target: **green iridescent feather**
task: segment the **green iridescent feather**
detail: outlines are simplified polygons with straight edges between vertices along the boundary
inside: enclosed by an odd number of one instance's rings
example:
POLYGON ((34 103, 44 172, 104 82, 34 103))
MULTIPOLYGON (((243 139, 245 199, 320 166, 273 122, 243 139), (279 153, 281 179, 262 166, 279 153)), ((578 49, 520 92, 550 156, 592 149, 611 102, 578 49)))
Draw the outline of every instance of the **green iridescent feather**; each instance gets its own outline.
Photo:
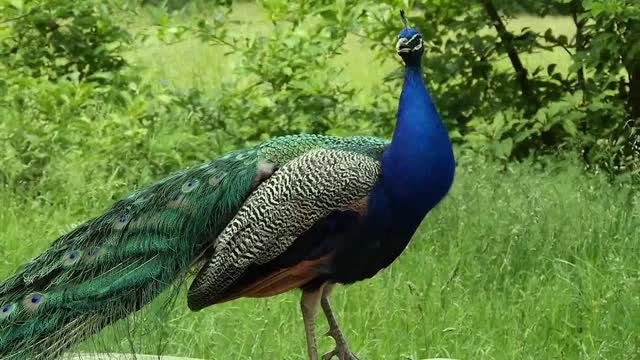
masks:
POLYGON ((117 202, 102 214, 54 241, 44 253, 23 266, 11 277, 0 284, 0 359, 45 359, 54 358, 77 343, 101 330, 106 326, 135 312, 201 265, 213 247, 213 242, 242 205, 256 185, 263 164, 269 164, 271 171, 310 150, 320 148, 350 151, 378 158, 387 144, 386 140, 370 137, 341 138, 311 135, 299 135, 276 138, 246 149, 233 152, 215 160, 173 175, 146 188, 132 193, 117 202))

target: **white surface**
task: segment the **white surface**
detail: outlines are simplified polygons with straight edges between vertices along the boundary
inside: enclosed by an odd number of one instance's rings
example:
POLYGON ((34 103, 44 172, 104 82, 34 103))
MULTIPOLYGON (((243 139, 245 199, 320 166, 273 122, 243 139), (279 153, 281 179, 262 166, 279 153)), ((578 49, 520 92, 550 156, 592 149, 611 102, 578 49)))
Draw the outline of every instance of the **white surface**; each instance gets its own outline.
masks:
POLYGON ((132 359, 141 360, 203 360, 201 359, 188 358, 182 357, 166 356, 135 354, 104 353, 102 354, 67 354, 61 359, 66 360, 134 360, 132 359))
MULTIPOLYGON (((203 359, 187 358, 183 357, 165 356, 152 355, 136 354, 135 357, 131 354, 106 353, 104 354, 69 354, 62 358, 64 360, 134 360, 132 359, 141 360, 205 360, 203 359)), ((444 358, 432 358, 428 359, 423 360, 454 360, 456 359, 444 358)))

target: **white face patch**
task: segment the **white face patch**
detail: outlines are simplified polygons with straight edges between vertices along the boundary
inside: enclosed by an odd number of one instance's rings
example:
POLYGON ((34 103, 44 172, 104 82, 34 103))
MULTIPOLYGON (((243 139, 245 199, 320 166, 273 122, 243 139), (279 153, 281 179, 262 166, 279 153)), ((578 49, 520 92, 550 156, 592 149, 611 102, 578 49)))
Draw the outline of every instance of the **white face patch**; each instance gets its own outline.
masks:
POLYGON ((412 50, 415 51, 420 50, 423 46, 423 42, 421 38, 419 42, 412 50))
POLYGON ((413 34, 415 35, 411 37, 408 41, 409 42, 413 41, 416 37, 421 36, 418 34, 413 34))
POLYGON ((420 34, 416 34, 409 38, 410 39, 404 38, 399 38, 398 43, 397 41, 396 49, 398 53, 407 53, 419 50, 423 47, 423 42, 421 38, 419 38, 419 44, 412 48, 403 47, 410 43, 415 39, 420 36, 420 34))

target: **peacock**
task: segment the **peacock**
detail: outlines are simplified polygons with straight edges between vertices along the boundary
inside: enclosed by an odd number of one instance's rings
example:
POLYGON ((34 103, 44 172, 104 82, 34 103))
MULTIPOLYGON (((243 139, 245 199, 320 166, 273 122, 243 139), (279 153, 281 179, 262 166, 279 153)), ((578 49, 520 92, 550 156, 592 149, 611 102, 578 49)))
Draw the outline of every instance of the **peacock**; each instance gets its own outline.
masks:
POLYGON ((139 310, 163 292, 193 272, 197 272, 187 291, 187 305, 193 311, 243 297, 269 297, 294 289, 301 289, 300 303, 309 360, 318 360, 318 353, 314 331, 314 316, 321 307, 337 347, 320 358, 357 359, 351 352, 332 312, 328 297, 336 284, 346 285, 370 278, 389 265, 402 253, 427 213, 447 195, 454 179, 455 161, 448 133, 423 82, 421 64, 424 49, 422 35, 408 24, 402 11, 403 29, 399 32, 396 49, 404 64, 404 81, 397 112, 397 121, 391 140, 368 136, 339 137, 304 134, 277 137, 177 173, 120 199, 104 212, 55 240, 46 251, 18 269, 14 275, 0 283, 0 359, 52 359, 60 356, 74 345, 139 310))

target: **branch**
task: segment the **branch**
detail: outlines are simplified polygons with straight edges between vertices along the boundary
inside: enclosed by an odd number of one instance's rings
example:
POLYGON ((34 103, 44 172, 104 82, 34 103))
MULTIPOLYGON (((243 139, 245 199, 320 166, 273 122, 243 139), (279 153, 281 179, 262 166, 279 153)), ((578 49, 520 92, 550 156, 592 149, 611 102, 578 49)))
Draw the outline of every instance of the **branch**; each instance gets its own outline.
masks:
MULTIPOLYGON (((548 39, 541 35, 538 35, 537 38, 543 40, 561 48, 570 56, 574 55, 568 47, 564 44, 556 39, 548 39)), ((542 44, 538 45, 543 49, 548 50, 553 50, 553 46, 545 46, 542 44)))
POLYGON ((0 21, 0 25, 15 21, 22 19, 29 16, 35 12, 38 8, 38 6, 34 6, 25 13, 16 17, 12 18, 5 19, 0 21))
POLYGON ((513 35, 507 30, 491 0, 480 0, 483 6, 494 26, 499 36, 500 37, 514 69, 523 95, 530 101, 528 102, 537 108, 539 104, 537 97, 535 95, 528 78, 528 73, 523 65, 513 42, 513 35))
MULTIPOLYGON (((583 51, 585 43, 583 29, 586 23, 586 19, 581 21, 578 18, 578 14, 582 9, 582 0, 573 0, 571 4, 572 12, 572 18, 576 28, 575 47, 576 53, 583 51)), ((585 77, 584 73, 584 69, 581 65, 577 72, 578 83, 580 88, 583 92, 583 101, 587 101, 587 91, 585 77)))
POLYGON ((636 128, 640 128, 640 59, 638 59, 639 63, 635 65, 635 68, 628 68, 629 76, 629 83, 628 102, 630 109, 630 113, 633 120, 634 118, 634 124, 636 128))

